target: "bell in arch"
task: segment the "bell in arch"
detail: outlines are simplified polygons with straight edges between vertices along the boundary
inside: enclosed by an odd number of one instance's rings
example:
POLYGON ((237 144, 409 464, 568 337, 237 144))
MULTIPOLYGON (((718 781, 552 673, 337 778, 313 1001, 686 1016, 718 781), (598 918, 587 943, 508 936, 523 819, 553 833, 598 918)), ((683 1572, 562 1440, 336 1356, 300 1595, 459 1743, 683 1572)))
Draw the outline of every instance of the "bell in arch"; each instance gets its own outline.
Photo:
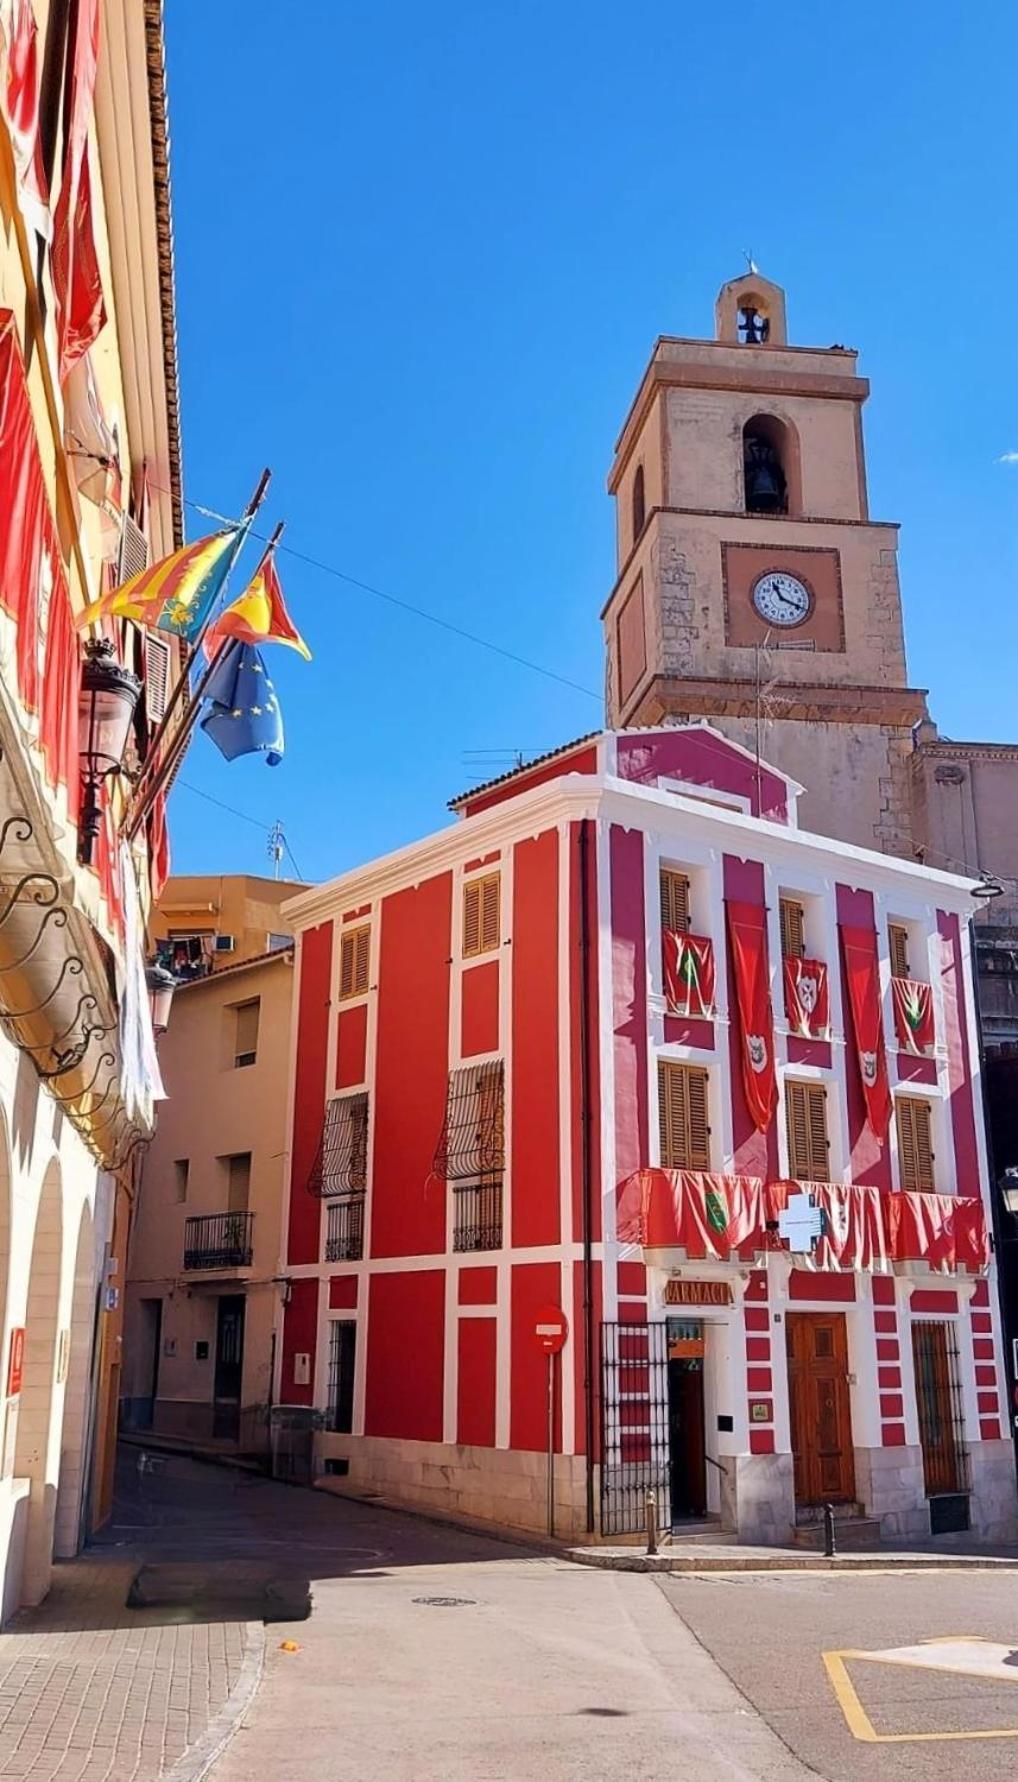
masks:
POLYGON ((783 512, 787 510, 787 484, 778 454, 771 442, 757 435, 747 435, 744 445, 745 501, 747 512, 783 512))

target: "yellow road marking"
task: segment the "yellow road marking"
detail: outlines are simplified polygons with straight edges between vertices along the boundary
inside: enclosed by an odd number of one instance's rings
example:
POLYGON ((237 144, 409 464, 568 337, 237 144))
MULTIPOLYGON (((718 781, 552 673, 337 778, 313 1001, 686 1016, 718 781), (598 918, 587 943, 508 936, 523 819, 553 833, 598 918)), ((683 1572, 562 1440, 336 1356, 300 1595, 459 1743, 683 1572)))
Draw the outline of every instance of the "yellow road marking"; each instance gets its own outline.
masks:
MULTIPOLYGON (((846 1660, 863 1660, 901 1664, 902 1660, 897 1658, 886 1660, 880 1652, 847 1649, 821 1653, 831 1684, 849 1730, 857 1741, 871 1743, 940 1742, 1010 1738, 1018 1738, 1018 1727, 969 1731, 878 1733, 865 1711, 847 1669, 846 1660)), ((943 1636, 923 1644, 932 1645, 949 1645, 969 1636, 943 1636)), ((967 1674, 973 1674, 956 1665, 945 1664, 936 1668, 967 1674)))

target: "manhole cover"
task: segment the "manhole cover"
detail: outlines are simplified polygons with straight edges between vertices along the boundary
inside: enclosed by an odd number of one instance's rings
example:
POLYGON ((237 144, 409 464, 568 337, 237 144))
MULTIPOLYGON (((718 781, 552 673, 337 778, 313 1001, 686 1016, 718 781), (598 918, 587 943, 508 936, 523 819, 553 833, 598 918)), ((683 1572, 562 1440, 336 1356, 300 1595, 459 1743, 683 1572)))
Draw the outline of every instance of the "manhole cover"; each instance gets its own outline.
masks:
POLYGON ((454 1596, 423 1596, 412 1599, 412 1603, 423 1606, 448 1607, 475 1606, 476 1599, 454 1596))

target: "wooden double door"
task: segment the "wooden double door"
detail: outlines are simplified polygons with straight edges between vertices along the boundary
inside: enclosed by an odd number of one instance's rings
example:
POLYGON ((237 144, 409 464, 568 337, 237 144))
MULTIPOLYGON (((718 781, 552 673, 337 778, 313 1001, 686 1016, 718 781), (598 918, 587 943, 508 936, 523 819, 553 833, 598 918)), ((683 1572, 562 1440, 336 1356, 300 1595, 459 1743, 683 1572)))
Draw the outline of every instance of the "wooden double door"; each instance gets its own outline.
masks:
POLYGON ((855 1501, 855 1486, 848 1375, 847 1333, 844 1314, 787 1313, 786 1336, 796 1503, 806 1505, 855 1501))

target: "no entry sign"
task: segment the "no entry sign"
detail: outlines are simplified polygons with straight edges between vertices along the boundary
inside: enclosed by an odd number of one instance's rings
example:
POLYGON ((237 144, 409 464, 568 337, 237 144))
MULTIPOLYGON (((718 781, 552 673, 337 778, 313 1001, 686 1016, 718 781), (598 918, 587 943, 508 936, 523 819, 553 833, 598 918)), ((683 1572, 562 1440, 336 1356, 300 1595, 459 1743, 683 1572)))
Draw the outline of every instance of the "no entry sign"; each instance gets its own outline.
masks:
POLYGON ((553 1355, 560 1352, 564 1346, 568 1333, 568 1320, 561 1308, 553 1305, 548 1305, 539 1309, 535 1317, 533 1332, 536 1343, 543 1353, 553 1355))

